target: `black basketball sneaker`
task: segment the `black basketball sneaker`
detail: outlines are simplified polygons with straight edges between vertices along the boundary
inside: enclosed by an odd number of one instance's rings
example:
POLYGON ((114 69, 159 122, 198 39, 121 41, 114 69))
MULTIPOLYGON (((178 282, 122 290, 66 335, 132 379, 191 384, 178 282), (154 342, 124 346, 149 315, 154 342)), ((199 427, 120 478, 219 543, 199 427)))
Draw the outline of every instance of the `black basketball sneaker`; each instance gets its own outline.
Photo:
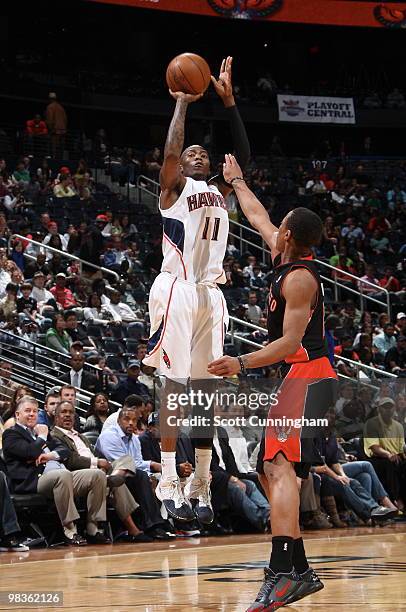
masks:
POLYGON ((272 612, 290 603, 301 582, 300 578, 295 571, 288 573, 281 573, 275 574, 270 568, 264 568, 264 581, 254 603, 248 608, 246 612, 272 612))
POLYGON ((323 589, 324 585, 313 569, 309 567, 309 569, 302 573, 298 574, 299 580, 298 587, 297 589, 286 603, 289 604, 300 600, 307 596, 317 592, 323 589))

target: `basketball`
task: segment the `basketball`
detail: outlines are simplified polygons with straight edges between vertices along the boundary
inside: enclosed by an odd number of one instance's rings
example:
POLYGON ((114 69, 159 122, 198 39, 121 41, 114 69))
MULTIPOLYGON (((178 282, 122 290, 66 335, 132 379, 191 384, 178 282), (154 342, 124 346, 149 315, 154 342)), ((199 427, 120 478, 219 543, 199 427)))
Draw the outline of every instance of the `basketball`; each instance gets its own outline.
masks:
POLYGON ((205 92, 210 83, 211 72, 209 66, 205 60, 198 55, 191 53, 184 53, 175 57, 168 66, 166 73, 166 79, 169 89, 174 92, 179 91, 190 94, 199 94, 205 92))

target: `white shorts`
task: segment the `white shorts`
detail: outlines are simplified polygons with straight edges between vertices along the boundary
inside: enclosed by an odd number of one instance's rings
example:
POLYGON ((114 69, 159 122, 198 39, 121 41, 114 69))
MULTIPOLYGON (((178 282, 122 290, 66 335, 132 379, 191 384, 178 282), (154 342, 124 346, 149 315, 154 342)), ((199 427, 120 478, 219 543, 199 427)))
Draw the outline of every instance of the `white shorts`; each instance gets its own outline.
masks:
POLYGON ((228 313, 225 299, 220 289, 214 285, 195 284, 175 277, 168 273, 162 271, 155 280, 151 288, 149 299, 149 309, 151 328, 147 354, 143 361, 146 365, 157 368, 160 373, 173 380, 184 382, 189 378, 196 379, 214 378, 207 371, 207 364, 222 356, 225 334, 228 327, 228 313))

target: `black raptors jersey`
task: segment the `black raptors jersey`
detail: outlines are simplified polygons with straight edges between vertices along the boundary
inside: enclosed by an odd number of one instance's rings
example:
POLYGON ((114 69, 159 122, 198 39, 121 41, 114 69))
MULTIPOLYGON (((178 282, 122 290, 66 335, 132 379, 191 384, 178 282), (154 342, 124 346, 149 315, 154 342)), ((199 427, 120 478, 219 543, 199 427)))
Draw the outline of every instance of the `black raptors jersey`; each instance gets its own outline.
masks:
POLYGON ((277 340, 283 336, 283 325, 286 303, 281 290, 285 277, 293 270, 303 268, 309 270, 313 275, 318 285, 318 291, 314 308, 311 312, 308 324, 303 337, 301 345, 296 353, 287 357, 284 361, 289 364, 309 361, 328 356, 328 353, 324 329, 324 317, 323 288, 316 265, 311 257, 284 264, 280 264, 281 254, 275 258, 268 305, 268 333, 270 342, 277 340))

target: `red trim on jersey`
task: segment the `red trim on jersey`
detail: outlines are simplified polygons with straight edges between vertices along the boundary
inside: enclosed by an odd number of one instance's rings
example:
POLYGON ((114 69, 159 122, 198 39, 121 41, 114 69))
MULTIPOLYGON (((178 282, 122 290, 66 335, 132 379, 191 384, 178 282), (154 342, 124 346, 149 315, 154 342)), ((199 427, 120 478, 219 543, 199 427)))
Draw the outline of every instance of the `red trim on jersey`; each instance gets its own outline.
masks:
POLYGON ((163 236, 170 244, 170 245, 174 247, 179 256, 183 267, 184 273, 184 279, 187 280, 187 276, 186 269, 183 259, 183 256, 181 252, 175 243, 172 242, 168 236, 164 233, 163 232, 163 236))
POLYGON ((167 305, 164 317, 164 325, 160 338, 158 342, 152 351, 152 352, 147 354, 148 357, 152 356, 158 349, 160 346, 162 342, 165 333, 168 317, 169 309, 171 301, 174 284, 175 284, 177 279, 176 280, 176 277, 171 286, 167 305))
POLYGON ((287 356, 284 360, 287 364, 301 362, 306 362, 310 361, 308 351, 303 347, 302 342, 299 348, 294 354, 287 356))
MULTIPOLYGON (((267 418, 278 419, 300 419, 304 416, 309 385, 328 378, 338 379, 327 357, 321 357, 308 362, 292 364, 278 391, 278 404, 270 408, 267 418)), ((271 425, 266 427, 264 461, 273 459, 281 451, 289 462, 301 462, 301 428, 282 428, 288 436, 285 442, 278 440, 279 428, 271 425)))

